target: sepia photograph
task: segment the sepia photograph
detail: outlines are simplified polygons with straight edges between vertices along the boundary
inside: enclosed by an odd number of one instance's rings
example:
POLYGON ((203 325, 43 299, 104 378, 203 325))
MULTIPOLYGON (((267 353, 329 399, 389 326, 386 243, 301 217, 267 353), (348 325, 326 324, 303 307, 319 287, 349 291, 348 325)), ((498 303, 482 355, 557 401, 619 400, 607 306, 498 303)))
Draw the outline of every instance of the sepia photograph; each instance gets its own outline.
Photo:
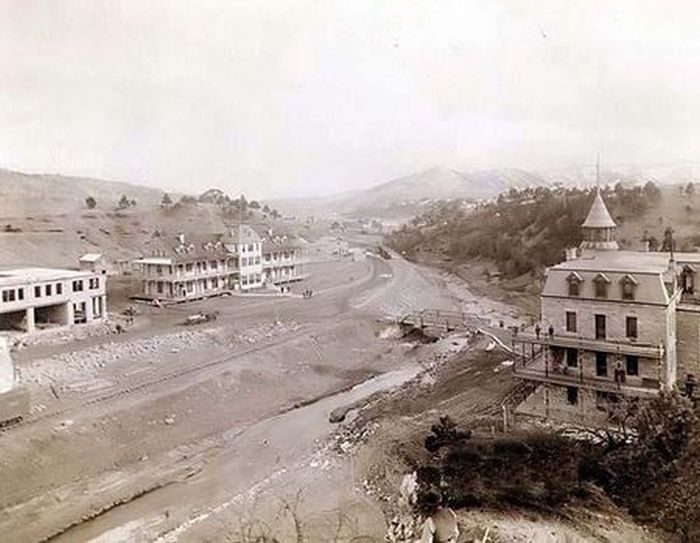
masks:
POLYGON ((569 0, 0 0, 0 543, 696 543, 700 537, 700 284, 700 87, 700 10, 695 2, 569 0))

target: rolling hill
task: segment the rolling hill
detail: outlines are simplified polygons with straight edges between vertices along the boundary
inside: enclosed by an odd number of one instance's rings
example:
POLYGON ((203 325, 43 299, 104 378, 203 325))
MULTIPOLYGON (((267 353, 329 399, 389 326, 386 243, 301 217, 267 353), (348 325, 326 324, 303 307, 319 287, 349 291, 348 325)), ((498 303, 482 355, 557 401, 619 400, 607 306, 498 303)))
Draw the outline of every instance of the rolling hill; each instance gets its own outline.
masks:
MULTIPOLYGON (((0 267, 27 265, 52 266, 74 266, 81 255, 88 252, 104 252, 110 261, 134 258, 147 246, 150 239, 159 234, 223 232, 225 228, 221 210, 215 203, 204 202, 174 205, 164 209, 160 206, 164 191, 127 183, 58 175, 36 175, 4 170, 0 170, 0 253, 0 267), (118 210, 117 203, 123 194, 137 205, 118 210), (98 201, 95 209, 88 209, 85 200, 90 195, 98 201)), ((176 201, 180 195, 171 194, 176 201)))
POLYGON ((6 222, 33 214, 71 213, 85 208, 85 200, 89 195, 96 199, 98 209, 108 209, 114 207, 123 194, 130 198, 147 207, 159 205, 164 192, 161 190, 128 183, 81 177, 75 177, 52 174, 28 174, 4 169, 0 169, 0 193, 4 196, 0 201, 0 216, 6 222))

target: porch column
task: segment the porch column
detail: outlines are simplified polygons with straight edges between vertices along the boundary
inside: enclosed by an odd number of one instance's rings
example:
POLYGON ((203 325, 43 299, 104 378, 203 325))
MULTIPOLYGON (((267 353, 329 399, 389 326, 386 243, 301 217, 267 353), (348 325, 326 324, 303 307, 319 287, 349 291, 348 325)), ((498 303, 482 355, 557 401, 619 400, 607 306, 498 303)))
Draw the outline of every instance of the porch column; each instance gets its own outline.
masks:
POLYGON ((29 307, 26 311, 26 331, 29 333, 35 332, 36 329, 35 324, 35 311, 33 307, 29 307))
POLYGON ((94 314, 93 309, 93 299, 95 298, 89 297, 85 302, 85 318, 86 322, 91 322, 93 319, 94 314))

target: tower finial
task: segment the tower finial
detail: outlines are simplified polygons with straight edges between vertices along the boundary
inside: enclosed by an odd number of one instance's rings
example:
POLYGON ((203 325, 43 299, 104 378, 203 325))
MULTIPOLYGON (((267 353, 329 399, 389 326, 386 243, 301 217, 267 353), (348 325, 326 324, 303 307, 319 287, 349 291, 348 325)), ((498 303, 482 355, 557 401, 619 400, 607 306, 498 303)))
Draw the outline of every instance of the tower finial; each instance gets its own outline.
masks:
POLYGON ((597 154, 596 173, 596 184, 597 190, 599 193, 600 189, 600 153, 597 154))

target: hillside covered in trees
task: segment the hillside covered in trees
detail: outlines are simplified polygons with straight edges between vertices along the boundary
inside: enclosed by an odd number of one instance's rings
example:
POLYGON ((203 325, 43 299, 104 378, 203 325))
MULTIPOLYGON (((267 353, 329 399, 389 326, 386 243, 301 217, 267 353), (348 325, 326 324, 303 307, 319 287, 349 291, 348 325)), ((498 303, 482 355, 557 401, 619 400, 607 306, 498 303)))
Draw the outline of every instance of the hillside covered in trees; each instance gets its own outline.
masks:
MULTIPOLYGON (((432 208, 389 236, 388 244, 408 258, 416 258, 421 253, 433 254, 459 262, 475 259, 484 259, 494 262, 504 275, 510 278, 536 272, 563 259, 566 248, 577 246, 581 240, 581 226, 595 194, 591 189, 538 187, 519 190, 511 189, 494 200, 473 207, 461 200, 437 202, 432 208)), ((603 196, 616 222, 622 226, 618 239, 622 248, 640 249, 646 240, 654 241, 663 239, 664 217, 650 220, 655 228, 639 232, 635 229, 624 229, 625 223, 640 222, 641 217, 652 217, 665 195, 652 181, 643 186, 626 187, 620 184, 603 189, 603 196)))

